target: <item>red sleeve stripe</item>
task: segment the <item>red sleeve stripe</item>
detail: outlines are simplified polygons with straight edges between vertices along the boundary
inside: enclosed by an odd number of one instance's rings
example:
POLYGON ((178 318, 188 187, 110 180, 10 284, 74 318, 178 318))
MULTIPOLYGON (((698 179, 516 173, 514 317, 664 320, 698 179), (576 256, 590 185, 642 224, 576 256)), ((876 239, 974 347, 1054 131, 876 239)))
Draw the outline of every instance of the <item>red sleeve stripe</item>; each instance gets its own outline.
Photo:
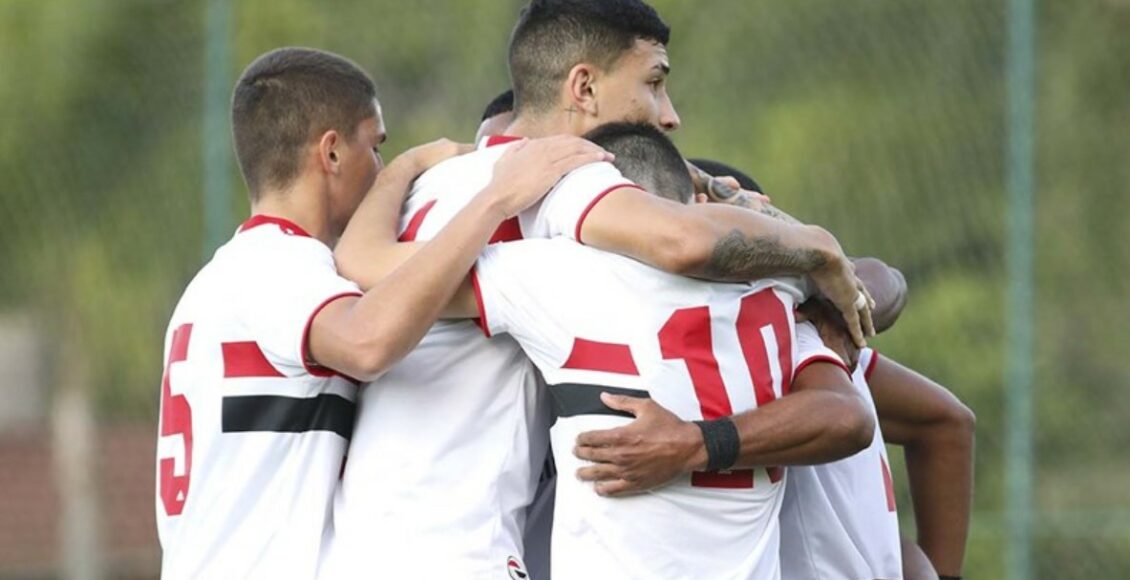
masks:
POLYGON ((490 329, 480 287, 477 276, 477 268, 472 268, 470 275, 471 284, 473 289, 478 310, 480 316, 474 320, 475 324, 479 327, 487 338, 491 337, 490 329))
POLYGON ((500 224, 488 242, 490 244, 515 241, 523 239, 523 235, 521 230, 520 223, 517 217, 511 217, 500 224))
POLYGON ((864 372, 864 379, 869 381, 872 373, 874 369, 879 358, 879 352, 872 350, 870 352, 870 359, 868 364, 864 372))
POLYGON ((360 384, 360 381, 317 364, 309 352, 309 334, 314 320, 321 311, 332 302, 347 297, 362 297, 361 292, 344 292, 329 297, 316 307, 308 318, 303 331, 302 338, 301 353, 302 363, 307 372, 316 377, 324 377, 340 376, 356 384, 360 384))
POLYGON ((639 372, 633 358, 629 345, 591 341, 575 337, 573 346, 569 357, 561 367, 566 369, 589 370, 639 376, 639 372))
POLYGON ((419 209, 412 217, 403 233, 398 237, 398 241, 403 242, 410 242, 415 241, 418 231, 427 215, 435 205, 437 200, 431 200, 419 209))
POLYGON ((598 194, 588 205, 583 211, 578 219, 575 229, 575 240, 580 243, 584 243, 582 239, 582 230, 583 224, 588 215, 598 202, 602 200, 608 194, 618 189, 625 188, 633 188, 645 191, 642 187, 629 182, 625 182, 610 187, 598 194))
POLYGON ((842 369, 850 377, 851 373, 843 361, 842 361, 837 357, 826 355, 816 355, 806 359, 799 364, 793 376, 794 380, 805 368, 814 363, 822 362, 831 363, 842 369))
POLYGON ((225 378, 268 377, 284 377, 282 373, 270 363, 258 344, 252 340, 243 342, 225 342, 221 344, 225 378))

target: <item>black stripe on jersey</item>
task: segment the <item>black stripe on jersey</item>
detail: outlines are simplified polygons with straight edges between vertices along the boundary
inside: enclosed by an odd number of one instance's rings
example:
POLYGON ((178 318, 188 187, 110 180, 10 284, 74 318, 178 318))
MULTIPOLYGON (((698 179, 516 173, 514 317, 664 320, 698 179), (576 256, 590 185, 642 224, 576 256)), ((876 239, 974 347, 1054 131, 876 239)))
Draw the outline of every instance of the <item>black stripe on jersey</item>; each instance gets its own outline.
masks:
POLYGON ((356 404, 340 396, 331 394, 322 394, 311 398, 300 398, 264 395, 252 396, 229 396, 223 398, 222 415, 222 431, 226 433, 256 432, 302 433, 312 431, 331 431, 349 440, 352 434, 356 404))
POLYGON ((608 415, 632 418, 633 416, 626 412, 612 409, 606 406, 600 399, 600 393, 605 392, 612 394, 640 398, 650 398, 650 394, 643 390, 574 383, 563 383, 549 386, 557 417, 569 417, 579 415, 608 415))

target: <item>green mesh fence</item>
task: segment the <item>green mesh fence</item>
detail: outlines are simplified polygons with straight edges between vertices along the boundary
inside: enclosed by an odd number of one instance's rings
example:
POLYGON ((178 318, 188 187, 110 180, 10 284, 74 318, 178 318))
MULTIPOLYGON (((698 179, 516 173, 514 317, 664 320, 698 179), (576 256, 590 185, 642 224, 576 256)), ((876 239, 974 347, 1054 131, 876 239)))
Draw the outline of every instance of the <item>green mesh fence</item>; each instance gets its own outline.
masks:
MULTIPOLYGON (((231 26, 209 34, 206 1, 5 0, 0 8, 0 337, 13 333, 37 344, 31 374, 31 411, 0 423, 0 453, 13 453, 1 479, 0 578, 69 576, 63 514, 67 505, 53 430, 60 391, 76 389, 87 395, 95 418, 96 470, 121 464, 95 480, 103 576, 154 577, 159 556, 152 524, 152 462, 164 326, 180 291, 202 263, 208 231, 231 232, 247 211, 243 185, 231 161, 221 167, 219 204, 205 214, 204 139, 230 142, 226 132, 204 136, 208 49, 231 46, 218 80, 230 90, 236 74, 257 54, 282 44, 315 46, 348 55, 377 79, 393 153, 441 136, 470 141, 483 105, 507 85, 505 44, 520 3, 515 0, 217 1, 231 26)), ((967 578, 1007 577, 1006 379, 1008 291, 1007 92, 1009 6, 1005 0, 835 2, 831 0, 694 2, 658 0, 654 4, 672 27, 670 91, 684 124, 674 138, 685 154, 724 160, 754 175, 781 208, 833 231, 852 254, 879 256, 907 274, 912 301, 894 330, 874 341, 879 350, 947 385, 978 414, 978 438, 975 509, 966 565, 967 578)), ((1130 578, 1130 465, 1123 452, 1130 444, 1130 367, 1125 356, 1130 325, 1130 247, 1122 239, 1130 224, 1130 2, 1123 0, 1045 0, 1036 5, 1034 305, 1033 434, 1032 578, 1130 578)), ((898 451, 892 451, 903 522, 914 530, 898 451)))

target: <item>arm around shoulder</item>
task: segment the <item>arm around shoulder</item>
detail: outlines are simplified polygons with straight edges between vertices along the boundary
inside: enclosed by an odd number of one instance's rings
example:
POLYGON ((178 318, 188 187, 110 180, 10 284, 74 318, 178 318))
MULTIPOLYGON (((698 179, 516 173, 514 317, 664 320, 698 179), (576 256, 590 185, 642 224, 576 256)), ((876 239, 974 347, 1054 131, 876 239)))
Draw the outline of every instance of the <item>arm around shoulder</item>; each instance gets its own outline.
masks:
POLYGON ((767 276, 809 273, 827 266, 831 262, 844 259, 836 241, 828 232, 819 227, 789 224, 740 208, 711 204, 684 205, 654 195, 634 187, 622 187, 607 194, 587 213, 581 226, 580 239, 587 245, 631 257, 670 273, 724 281, 746 281, 767 276))

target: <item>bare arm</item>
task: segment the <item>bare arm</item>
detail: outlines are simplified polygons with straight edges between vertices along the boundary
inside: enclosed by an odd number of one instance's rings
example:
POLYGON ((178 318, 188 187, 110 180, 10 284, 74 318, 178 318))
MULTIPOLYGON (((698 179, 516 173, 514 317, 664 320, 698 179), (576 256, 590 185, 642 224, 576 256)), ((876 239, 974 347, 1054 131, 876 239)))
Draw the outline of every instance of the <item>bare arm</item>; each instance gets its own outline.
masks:
MULTIPOLYGON (((792 394, 763 406, 731 417, 740 435, 740 453, 735 467, 746 467, 818 463, 846 457, 866 447, 872 439, 874 423, 843 369, 833 363, 817 362, 804 368, 794 380, 792 394)), ((708 458, 701 430, 692 422, 683 421, 652 400, 604 394, 601 399, 611 408, 632 413, 636 418, 631 424, 616 428, 579 434, 574 452, 575 456, 597 463, 580 469, 577 475, 580 479, 596 482, 596 491, 604 496, 641 492, 666 483, 682 473, 705 469, 708 458)))
POLYGON ((382 172, 348 224, 334 251, 336 265, 341 275, 354 281, 364 290, 371 288, 417 251, 423 244, 408 243, 400 244, 397 240, 397 229, 402 204, 414 180, 427 169, 443 160, 467 151, 467 147, 443 139, 408 150, 394 159, 382 172))
POLYGON ((858 295, 866 293, 834 236, 819 227, 786 223, 742 208, 719 204, 681 205, 634 188, 626 187, 612 191, 591 208, 581 227, 581 237, 587 245, 633 258, 668 272, 712 280, 743 281, 780 275, 808 275, 841 312, 856 343, 865 344, 864 336, 872 333, 869 298, 861 308, 856 308, 858 295))
MULTIPOLYGON (((905 306, 907 298, 907 287, 905 279, 900 271, 889 266, 877 258, 865 257, 861 258, 850 258, 857 276, 861 280, 875 302, 871 313, 876 333, 881 333, 893 326, 905 306)), ((692 170, 703 174, 699 178, 709 193, 708 197, 716 202, 741 207, 790 224, 802 224, 799 220, 787 213, 775 207, 760 193, 737 189, 724 178, 711 177, 692 166, 692 170)))
POLYGON ((961 577, 972 500, 975 417, 973 412, 942 386, 888 358, 880 357, 876 363, 869 380, 885 440, 904 447, 917 530, 918 543, 941 575, 961 577))
POLYGON ((590 143, 576 138, 554 138, 516 144, 496 163, 493 181, 452 219, 434 239, 420 247, 418 252, 377 283, 363 297, 338 300, 329 304, 316 316, 310 330, 308 350, 316 363, 360 379, 372 379, 405 355, 418 342, 465 279, 469 269, 500 223, 536 201, 564 174, 581 165, 606 159, 607 153, 590 143))
POLYGON ((904 580, 938 580, 939 575, 921 548, 905 536, 900 536, 900 548, 902 559, 902 567, 904 580))

